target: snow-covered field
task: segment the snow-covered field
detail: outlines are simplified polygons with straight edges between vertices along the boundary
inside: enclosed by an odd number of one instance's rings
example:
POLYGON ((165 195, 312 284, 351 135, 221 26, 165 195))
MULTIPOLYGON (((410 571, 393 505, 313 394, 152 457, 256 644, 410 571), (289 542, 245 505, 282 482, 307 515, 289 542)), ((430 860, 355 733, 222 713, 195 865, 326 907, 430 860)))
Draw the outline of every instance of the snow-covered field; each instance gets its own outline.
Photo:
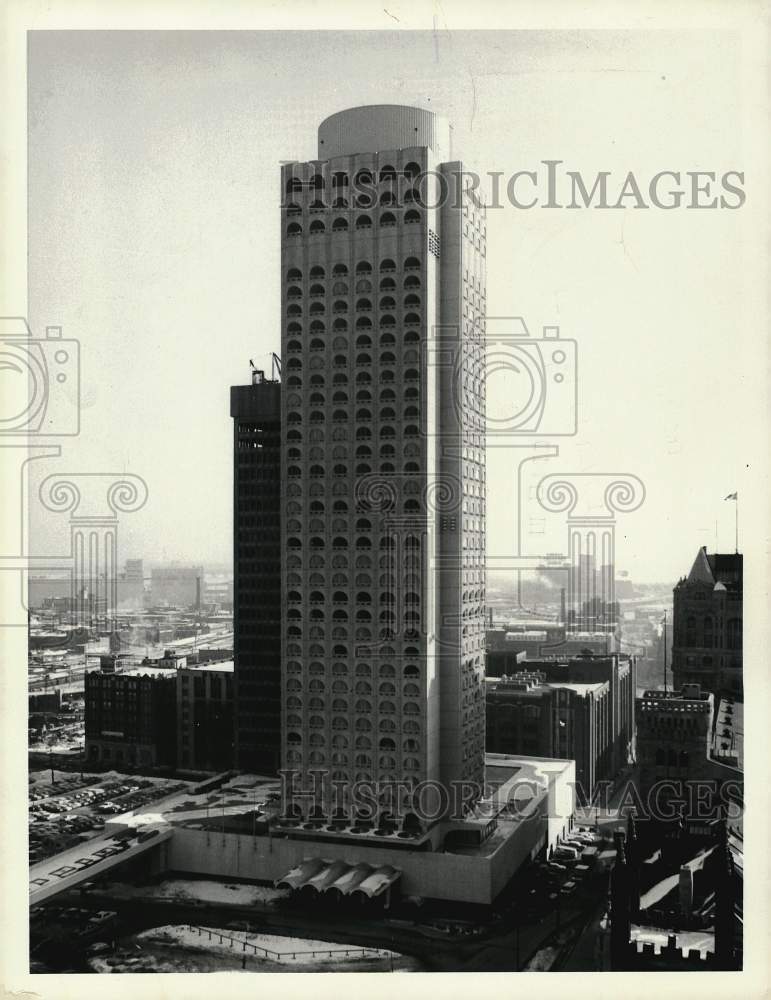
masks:
POLYGON ((167 879, 157 885, 149 886, 114 885, 112 889, 118 889, 122 898, 130 897, 187 901, 194 900, 206 903, 249 905, 257 903, 270 904, 291 894, 289 890, 279 890, 272 887, 230 882, 222 883, 209 880, 167 879))
MULTIPOLYGON (((152 941, 180 945, 186 948, 238 954, 242 952, 244 942, 268 953, 259 955, 273 961, 298 965, 331 962, 339 962, 347 957, 363 957, 363 952, 369 957, 388 957, 388 952, 375 949, 364 949, 342 943, 263 934, 255 934, 245 931, 203 927, 193 928, 187 925, 166 925, 137 934, 137 942, 152 941)), ((250 953, 254 953, 252 948, 246 948, 250 953)))
POLYGON ((304 939, 219 928, 167 925, 140 932, 113 955, 94 955, 89 960, 90 969, 98 973, 221 971, 329 971, 399 971, 415 970, 420 967, 413 959, 383 950, 362 948, 337 942, 304 939))

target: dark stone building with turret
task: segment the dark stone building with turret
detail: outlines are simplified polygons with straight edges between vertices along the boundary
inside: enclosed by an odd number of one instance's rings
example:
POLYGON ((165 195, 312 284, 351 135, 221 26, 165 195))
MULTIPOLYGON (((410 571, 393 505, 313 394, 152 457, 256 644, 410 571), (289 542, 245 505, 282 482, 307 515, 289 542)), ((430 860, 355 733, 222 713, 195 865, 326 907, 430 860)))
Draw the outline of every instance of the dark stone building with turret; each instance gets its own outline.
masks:
POLYGON ((673 592, 674 631, 672 653, 672 668, 675 688, 680 688, 685 684, 695 683, 717 695, 724 691, 743 701, 742 658, 742 612, 743 558, 741 554, 708 554, 704 546, 699 551, 687 578, 680 579, 673 592))

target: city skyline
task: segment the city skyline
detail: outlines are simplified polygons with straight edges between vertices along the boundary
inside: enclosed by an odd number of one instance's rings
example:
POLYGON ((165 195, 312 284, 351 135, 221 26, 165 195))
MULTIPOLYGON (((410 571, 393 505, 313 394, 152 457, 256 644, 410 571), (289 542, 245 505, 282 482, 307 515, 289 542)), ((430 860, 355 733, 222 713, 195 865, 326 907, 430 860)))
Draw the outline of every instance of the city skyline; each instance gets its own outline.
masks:
MULTIPOLYGON (((269 352, 279 347, 278 282, 278 185, 272 182, 279 158, 308 157, 313 124, 341 105, 327 85, 297 93, 293 114, 280 116, 264 101, 254 113, 247 95, 259 89, 261 38, 218 36, 206 40, 222 57, 213 64, 193 36, 163 44, 142 34, 104 40, 89 34, 50 45, 46 35, 31 42, 30 323, 36 337, 52 322, 82 342, 82 432, 64 450, 68 466, 131 471, 148 482, 149 502, 125 522, 119 556, 227 563, 231 528, 228 424, 224 386, 242 381, 249 357, 269 370, 269 352), (119 92, 123 118, 133 116, 141 142, 111 124, 113 104, 119 92), (155 142, 151 164, 144 160, 142 143, 171 121, 176 142, 155 142), (145 201, 130 232, 123 228, 121 206, 133 204, 140 190, 145 201), (150 213, 141 179, 152 168, 160 201, 150 213), (190 496, 183 528, 174 498, 182 483, 190 496), (83 92, 83 65, 105 86, 83 92), (221 360, 216 379, 204 355, 216 345, 221 360), (155 410, 164 412, 163 438, 151 435, 155 410), (56 147, 58 188, 45 168, 56 147), (205 502, 196 502, 196 482, 207 476, 205 502), (83 277, 76 291, 66 281, 72 267, 83 277), (54 219, 62 237, 54 242, 46 234, 54 219), (226 85, 236 77, 245 83, 235 93, 226 85), (105 206, 97 221, 87 206, 105 206), (56 120, 68 121, 67 134, 56 130, 56 120), (131 407, 132 440, 124 435, 131 407), (98 281, 99 296, 83 294, 98 281)), ((730 312, 724 247, 732 244, 741 212, 519 212, 504 200, 503 208, 487 212, 490 255, 505 262, 488 287, 488 317, 522 316, 534 340, 549 325, 577 344, 578 435, 560 439, 560 456, 542 474, 571 470, 631 472, 645 482, 646 501, 624 524, 615 562, 639 582, 672 581, 696 544, 714 545, 716 521, 721 551, 733 540, 733 507, 722 498, 741 487, 745 464, 733 446, 732 423, 754 421, 752 393, 731 395, 745 413, 725 422, 713 408, 718 379, 735 387, 753 377, 723 331, 739 334, 730 312), (678 283, 665 285, 656 241, 675 239, 684 246, 678 283), (698 359, 707 339, 714 360, 708 372, 698 359), (640 298, 641 287, 655 286, 661 302, 640 298), (604 274, 606 287, 593 289, 593 272, 604 274)), ((549 110, 549 101, 583 100, 595 66, 620 57, 607 38, 581 51, 564 35, 546 33, 528 41, 503 34, 520 72, 512 74, 502 63, 501 37, 477 33, 462 57, 441 34, 442 57, 429 99, 419 75, 399 88, 399 101, 436 109, 454 120, 456 145, 473 149, 472 166, 484 174, 534 170, 552 158, 591 177, 599 170, 648 172, 707 163, 721 173, 737 165, 735 121, 715 79, 709 107, 726 127, 700 135, 701 148, 689 152, 678 139, 696 49, 677 47, 674 36, 656 50, 642 34, 623 53, 630 99, 642 99, 641 80, 657 81, 644 98, 650 115, 661 113, 655 130, 644 121, 646 160, 611 127, 612 141, 597 132, 595 152, 549 110), (498 122, 518 102, 524 103, 516 147, 501 133, 498 122), (474 71, 476 100, 452 83, 467 76, 471 50, 486 69, 474 71), (572 97, 549 70, 558 63, 574 84, 572 97), (679 99, 671 92, 675 50, 679 99)), ((515 551, 516 528, 507 498, 514 470, 504 448, 489 456, 488 552, 505 556, 515 551)), ((386 96, 373 39, 353 34, 342 55, 329 39, 316 40, 321 65, 342 57, 360 84, 362 103, 386 96)), ((48 554, 62 551, 60 523, 31 503, 32 551, 48 554)), ((545 531, 539 509, 529 509, 524 549, 537 554, 545 531)), ((419 34, 409 39, 418 67, 435 42, 419 34)), ((719 75, 728 90, 736 65, 721 49, 719 75)), ((493 410, 511 387, 492 380, 489 395, 493 410)), ((276 36, 271 40, 292 55, 301 40, 276 36)), ((606 82, 592 94, 602 123, 606 82)), ((30 474, 32 498, 44 473, 33 465, 30 474)), ((547 551, 565 550, 558 525, 547 551)))
MULTIPOLYGON (((485 972, 745 971, 744 863, 745 791, 745 652, 748 726, 755 710, 753 609, 765 593, 753 577, 754 522, 762 501, 748 480, 767 469, 749 432, 767 418, 757 324, 748 292, 760 192, 739 93, 747 75, 746 40, 724 31, 442 31, 435 13, 432 31, 29 32, 28 37, 28 309, 5 322, 6 380, 27 365, 30 404, 3 433, 33 435, 27 465, 17 438, 4 442, 22 477, 20 551, 33 557, 17 588, 26 617, 28 946, 18 952, 29 973, 356 971, 485 972), (743 532, 748 540, 746 632, 743 532)), ((748 926, 761 880, 750 855, 748 926)))

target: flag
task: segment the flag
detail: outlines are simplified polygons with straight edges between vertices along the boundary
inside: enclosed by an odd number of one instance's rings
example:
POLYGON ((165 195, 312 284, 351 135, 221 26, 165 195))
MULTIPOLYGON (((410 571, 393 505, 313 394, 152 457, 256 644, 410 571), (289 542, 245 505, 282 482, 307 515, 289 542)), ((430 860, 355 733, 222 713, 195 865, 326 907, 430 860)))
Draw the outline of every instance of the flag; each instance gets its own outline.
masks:
POLYGON ((728 495, 723 499, 725 500, 733 500, 738 501, 738 492, 735 492, 728 495))

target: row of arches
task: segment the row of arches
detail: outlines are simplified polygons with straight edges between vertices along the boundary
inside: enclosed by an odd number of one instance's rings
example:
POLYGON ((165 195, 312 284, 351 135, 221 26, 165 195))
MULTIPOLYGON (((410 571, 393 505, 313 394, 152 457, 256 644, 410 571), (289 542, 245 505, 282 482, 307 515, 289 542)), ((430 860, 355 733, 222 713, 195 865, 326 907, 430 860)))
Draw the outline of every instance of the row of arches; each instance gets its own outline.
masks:
MULTIPOLYGON (((393 208, 400 208, 399 200, 392 190, 386 190, 377 198, 369 192, 356 195, 353 199, 353 207, 364 208, 371 208, 377 203, 380 207, 393 208)), ((413 187, 404 191, 402 195, 402 204, 407 205, 417 205, 424 207, 423 197, 419 189, 413 187)), ((296 217, 302 214, 303 208, 299 203, 290 201, 285 206, 287 217, 296 217)), ((350 200, 339 194, 332 202, 331 208, 343 210, 351 207, 350 200)), ((314 199, 308 206, 311 213, 327 211, 330 206, 318 199, 314 199)))
MULTIPOLYGON (((355 405, 355 417, 357 421, 368 422, 376 418, 383 422, 395 421, 397 417, 395 395, 392 390, 388 390, 393 398, 389 398, 386 405, 382 405, 380 409, 376 411, 369 408, 372 404, 372 393, 368 390, 361 390, 356 394, 355 405)), ((344 406, 349 405, 351 401, 348 393, 344 390, 336 390, 329 401, 332 406, 344 406)), ((305 402, 308 407, 328 405, 325 393, 314 390, 305 402)), ((405 404, 400 416, 405 420, 419 420, 420 412, 419 407, 413 404, 405 404)), ((293 394, 287 397, 287 411, 288 415, 294 412, 305 403, 298 394, 293 394)), ((336 349, 341 349, 340 344, 336 349)))
MULTIPOLYGON (((356 554, 355 565, 356 570, 373 570, 375 560, 370 552, 362 552, 356 554)), ((333 569, 349 569, 348 550, 337 550, 332 558, 331 563, 333 569)), ((287 557, 287 569, 301 569, 303 565, 302 550, 295 547, 287 557)), ((326 561, 324 556, 317 551, 311 554, 308 559, 308 566, 312 569, 324 570, 326 561)), ((393 550, 389 550, 380 557, 379 565, 381 569, 389 568, 393 562, 396 554, 393 550)), ((402 554, 401 558, 406 561, 411 558, 416 563, 418 556, 409 556, 402 554)))
MULTIPOLYGON (((404 308, 421 308, 421 298, 414 292, 410 291, 403 297, 402 304, 404 308)), ((373 301, 365 296, 356 300, 353 307, 355 311, 371 311, 373 307, 373 301)), ((397 308, 397 302, 390 294, 380 298, 378 308, 388 310, 397 308)), ((312 303, 308 310, 308 315, 323 315, 326 311, 324 303, 319 301, 312 303)), ((333 301, 331 309, 335 312, 349 312, 349 303, 342 299, 333 301)), ((287 316, 302 316, 302 307, 296 302, 291 301, 287 307, 287 316)), ((290 298, 298 299, 298 295, 294 293, 290 298)), ((295 285, 291 287, 299 292, 295 285)))
MULTIPOLYGON (((380 663, 377 668, 378 676, 382 678, 396 678, 397 668, 391 663, 380 663)), ((361 678, 371 678, 373 673, 372 664, 362 661, 355 664, 355 676, 361 678)), ((327 668, 322 660, 310 660, 307 669, 308 675, 323 676, 327 668)), ((418 665, 414 663, 408 663, 402 668, 402 674, 405 679, 418 678, 420 673, 418 665)), ((301 675, 304 669, 300 660, 293 659, 286 662, 286 670, 289 675, 301 675)), ((332 670, 333 674, 348 675, 350 666, 344 662, 338 661, 332 663, 332 670)), ((417 655, 415 650, 410 655, 417 655)), ((324 655, 323 652, 314 655, 324 655)))
MULTIPOLYGON (((374 266, 368 261, 359 261, 354 268, 355 275, 372 275, 374 266)), ((309 280, 323 280, 326 276, 326 269, 321 265, 313 265, 309 271, 309 280)), ((394 272, 397 268, 396 262, 390 258, 386 258, 379 263, 380 273, 394 272)), ((334 265, 331 272, 333 277, 344 277, 349 275, 349 267, 341 262, 334 265)), ((286 275, 287 281, 303 281, 303 273, 298 267, 294 266, 288 269, 286 275)), ((403 263, 404 270, 419 269, 421 265, 418 256, 407 256, 403 263)))
MULTIPOLYGON (((386 164, 376 173, 366 168, 358 171, 353 178, 353 185, 359 188, 370 187, 376 183, 385 184, 390 184, 394 182, 401 176, 414 180, 421 174, 421 167, 416 161, 410 161, 399 171, 392 165, 386 164)), ((315 173, 307 181, 297 176, 292 176, 287 179, 285 186, 286 193, 301 192, 307 189, 317 191, 325 190, 325 179, 323 173, 315 173)), ((350 175, 344 171, 334 171, 331 175, 331 187, 336 188, 345 188, 350 186, 350 175)))
MULTIPOLYGON (((315 219, 309 224, 308 231, 310 235, 321 235, 327 232, 326 222, 320 219, 315 219)), ((396 217, 391 212, 381 213, 377 220, 379 227, 395 227, 397 223, 396 217)), ((331 228, 332 233, 339 233, 348 232, 350 228, 348 219, 344 217, 338 217, 333 222, 331 228)), ((354 228, 358 231, 371 229, 373 225, 373 218, 367 215, 361 215, 356 218, 354 228)), ((421 213, 413 208, 404 213, 403 220, 404 224, 408 225, 420 223, 421 219, 421 213)), ((296 222, 290 222, 286 228, 286 236, 290 238, 302 236, 303 232, 302 224, 296 222)))
MULTIPOLYGON (((419 290, 421 286, 421 279, 416 274, 407 274, 403 280, 403 287, 406 293, 419 290)), ((389 277, 383 277, 378 284, 381 292, 395 293, 397 286, 396 279, 389 277)), ((363 277, 358 279, 354 288, 356 293, 371 293, 373 289, 372 281, 363 277)), ((332 295, 349 295, 349 286, 345 280, 338 279, 332 284, 332 295)), ((316 281, 309 287, 308 294, 311 298, 320 298, 326 295, 325 287, 316 281)), ((290 301, 303 298, 303 291, 300 286, 292 284, 287 287, 287 297, 290 301)))

